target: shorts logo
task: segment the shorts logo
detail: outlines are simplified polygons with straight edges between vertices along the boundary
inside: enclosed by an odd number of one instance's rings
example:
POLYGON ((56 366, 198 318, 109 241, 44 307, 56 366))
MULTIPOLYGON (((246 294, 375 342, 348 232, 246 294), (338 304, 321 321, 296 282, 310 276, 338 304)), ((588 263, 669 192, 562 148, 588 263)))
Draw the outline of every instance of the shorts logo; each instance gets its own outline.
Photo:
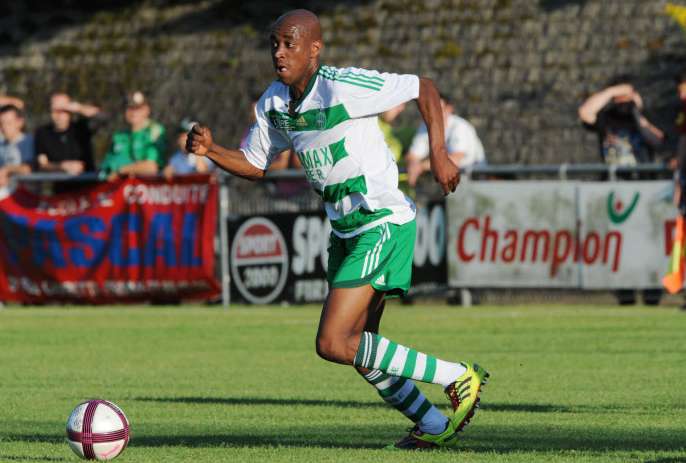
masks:
POLYGON ((385 276, 383 273, 375 282, 375 284, 380 285, 385 285, 385 276))

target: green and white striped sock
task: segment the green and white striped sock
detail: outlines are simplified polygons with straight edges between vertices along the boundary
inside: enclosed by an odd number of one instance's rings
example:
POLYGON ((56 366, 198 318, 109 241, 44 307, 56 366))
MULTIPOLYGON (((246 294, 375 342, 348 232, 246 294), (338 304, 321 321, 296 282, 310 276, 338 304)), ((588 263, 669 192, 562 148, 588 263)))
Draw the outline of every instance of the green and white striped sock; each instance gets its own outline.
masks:
POLYGON ((436 384, 440 384, 445 387, 452 383, 467 370, 461 363, 454 363, 441 360, 435 357, 398 344, 380 335, 363 331, 353 365, 373 370, 379 370, 390 375, 436 384))
POLYGON ((384 401, 402 413, 413 422, 424 432, 431 434, 441 434, 446 428, 448 418, 444 415, 425 397, 412 380, 388 375, 378 370, 373 370, 363 376, 367 382, 374 386, 384 401))

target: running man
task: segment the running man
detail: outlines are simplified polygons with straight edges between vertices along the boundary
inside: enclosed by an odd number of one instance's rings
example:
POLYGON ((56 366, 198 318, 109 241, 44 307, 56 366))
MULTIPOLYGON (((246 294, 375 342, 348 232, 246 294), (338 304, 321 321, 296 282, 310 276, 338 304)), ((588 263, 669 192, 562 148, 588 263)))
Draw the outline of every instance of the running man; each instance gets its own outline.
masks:
POLYGON ((323 45, 319 21, 313 13, 300 9, 283 14, 272 26, 270 37, 272 60, 277 77, 258 101, 255 111, 257 120, 243 149, 228 149, 214 143, 210 128, 195 125, 189 133, 187 151, 204 156, 234 175, 250 179, 262 178, 274 158, 285 149, 293 148, 299 157, 309 182, 322 199, 332 226, 327 277, 330 290, 322 311, 316 341, 317 354, 328 361, 353 366, 376 389, 383 399, 415 423, 409 434, 393 446, 404 449, 430 448, 450 445, 456 441, 456 435, 470 420, 478 404, 480 391, 489 374, 477 364, 448 362, 396 343, 378 334, 385 298, 402 294, 409 289, 416 231, 414 203, 398 190, 398 169, 377 122, 377 115, 407 101, 415 99, 429 132, 431 168, 435 178, 446 194, 454 191, 459 183, 459 171, 447 156, 444 140, 443 118, 438 91, 431 80, 411 75, 400 75, 353 68, 341 69, 318 64, 323 45), (452 416, 446 417, 419 391, 414 380, 443 386, 453 408, 452 416))

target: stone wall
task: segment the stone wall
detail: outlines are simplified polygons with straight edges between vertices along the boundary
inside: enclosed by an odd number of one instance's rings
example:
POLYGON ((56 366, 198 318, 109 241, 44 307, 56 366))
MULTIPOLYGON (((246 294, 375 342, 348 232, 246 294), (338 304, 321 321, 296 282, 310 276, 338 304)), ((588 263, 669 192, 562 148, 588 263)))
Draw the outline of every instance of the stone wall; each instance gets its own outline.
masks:
MULTIPOLYGON (((185 115, 200 119, 215 129, 218 142, 235 145, 244 129, 251 94, 260 91, 273 79, 266 38, 269 21, 296 3, 320 13, 326 45, 323 62, 334 65, 353 65, 391 71, 416 73, 434 78, 444 92, 455 98, 458 113, 474 122, 492 163, 595 162, 598 158, 595 136, 582 130, 575 113, 580 102, 619 72, 633 74, 646 104, 648 117, 664 129, 671 132, 677 102, 672 77, 686 62, 684 30, 665 12, 666 2, 659 0, 442 0, 310 1, 300 2, 207 0, 201 1, 98 2, 99 9, 85 8, 73 1, 52 2, 49 8, 13 0, 0 8, 0 91, 25 98, 32 126, 47 120, 47 97, 52 90, 65 89, 78 99, 102 105, 112 117, 95 141, 100 156, 105 149, 110 131, 122 125, 122 96, 126 90, 137 88, 148 92, 156 118, 172 127, 185 115)), ((401 116, 401 125, 416 125, 418 114, 413 107, 401 116)))

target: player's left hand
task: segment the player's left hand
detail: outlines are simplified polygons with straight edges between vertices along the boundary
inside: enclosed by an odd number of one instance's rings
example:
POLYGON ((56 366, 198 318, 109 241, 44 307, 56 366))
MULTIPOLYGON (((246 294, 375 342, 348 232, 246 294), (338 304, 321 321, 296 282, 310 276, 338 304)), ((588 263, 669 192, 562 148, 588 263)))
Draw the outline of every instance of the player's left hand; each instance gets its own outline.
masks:
POLYGON ((449 159, 447 155, 442 156, 437 156, 431 160, 431 168, 435 179, 441 186, 445 195, 455 191, 460 181, 460 173, 458 167, 449 159))

